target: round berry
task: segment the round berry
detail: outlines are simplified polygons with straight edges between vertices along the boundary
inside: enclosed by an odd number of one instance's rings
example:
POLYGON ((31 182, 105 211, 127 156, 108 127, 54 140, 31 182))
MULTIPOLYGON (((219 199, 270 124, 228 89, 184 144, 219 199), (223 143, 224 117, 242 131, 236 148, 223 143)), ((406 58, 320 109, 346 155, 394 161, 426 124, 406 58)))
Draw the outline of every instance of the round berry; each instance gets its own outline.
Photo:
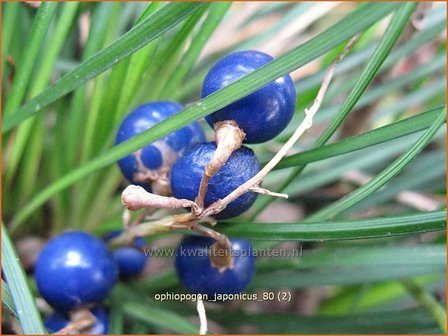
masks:
MULTIPOLYGON (((137 237, 134 241, 132 246, 126 246, 118 247, 112 250, 113 256, 117 264, 119 269, 119 273, 121 278, 127 278, 134 277, 140 274, 143 270, 150 255, 145 255, 145 253, 141 250, 147 246, 145 239, 141 237, 137 237)), ((104 236, 104 240, 107 242, 116 237, 122 232, 120 231, 113 231, 104 236)))
MULTIPOLYGON (((196 143, 205 141, 205 136, 201 126, 195 122, 170 134, 165 137, 147 145, 141 149, 119 160, 118 164, 123 174, 131 183, 143 186, 148 190, 151 190, 151 182, 160 178, 168 176, 170 168, 173 162, 187 146, 196 143)), ((115 143, 119 144, 143 132, 164 120, 174 115, 183 109, 182 105, 176 102, 170 101, 154 101, 140 106, 135 109, 124 118, 118 130, 115 143)))
MULTIPOLYGON (((104 309, 99 307, 95 307, 90 310, 92 314, 96 317, 96 322, 86 333, 94 335, 103 334, 107 334, 109 330, 108 329, 109 320, 108 313, 104 309)), ((56 312, 50 316, 44 321, 45 326, 50 333, 55 333, 67 326, 70 321, 69 317, 66 313, 56 312)))
MULTIPOLYGON (((195 200, 205 168, 216 150, 216 144, 212 142, 196 144, 186 149, 182 156, 177 159, 173 165, 171 173, 171 186, 173 194, 176 198, 183 199, 195 200)), ((205 206, 209 206, 216 201, 225 197, 235 189, 258 173, 260 167, 257 158, 252 150, 243 146, 233 153, 215 176, 210 179, 205 199, 205 206)), ((227 205, 227 207, 214 217, 220 219, 224 219, 238 216, 247 210, 256 201, 257 193, 249 192, 242 195, 227 205)))
MULTIPOLYGON (((237 239, 231 239, 232 248, 228 253, 233 259, 233 267, 222 271, 212 263, 210 256, 214 255, 211 248, 215 241, 215 239, 196 236, 188 236, 182 240, 177 250, 175 261, 175 267, 179 279, 190 293, 205 294, 212 300, 215 294, 237 294, 245 291, 252 279, 255 272, 255 257, 252 252, 252 247, 249 241, 237 239)), ((216 254, 218 257, 222 254, 216 254)))
MULTIPOLYGON (((291 120, 295 109, 296 93, 293 81, 289 75, 285 75, 268 84, 264 87, 206 117, 207 122, 212 126, 216 121, 233 120, 246 132, 245 143, 260 143, 268 141, 278 135, 288 124, 291 120)), ((203 84, 201 96, 205 97, 237 80, 273 60, 273 57, 261 51, 249 50, 232 53, 220 59, 210 70, 206 76, 203 84)))
POLYGON ((41 252, 35 264, 35 277, 38 289, 43 298, 55 309, 61 311, 68 311, 89 304, 102 302, 117 281, 118 269, 114 260, 105 243, 94 236, 85 232, 71 231, 62 234, 50 240, 41 252))

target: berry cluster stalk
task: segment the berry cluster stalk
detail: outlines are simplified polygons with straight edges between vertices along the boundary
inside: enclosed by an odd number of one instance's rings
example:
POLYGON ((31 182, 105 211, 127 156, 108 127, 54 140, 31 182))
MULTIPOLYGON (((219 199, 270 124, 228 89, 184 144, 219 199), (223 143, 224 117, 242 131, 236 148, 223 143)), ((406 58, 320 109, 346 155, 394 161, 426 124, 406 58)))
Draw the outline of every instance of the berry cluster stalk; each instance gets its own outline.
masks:
MULTIPOLYGON (((215 124, 215 138, 218 147, 216 153, 206 168, 201 183, 199 192, 195 202, 188 200, 156 195, 146 192, 143 188, 132 185, 127 187, 122 194, 122 202, 125 207, 132 211, 143 208, 191 208, 191 212, 187 214, 174 215, 155 221, 142 223, 138 225, 131 225, 119 236, 112 240, 109 244, 129 244, 134 237, 142 236, 179 229, 187 229, 192 230, 204 236, 213 237, 221 248, 230 248, 230 241, 226 236, 199 224, 204 222, 210 225, 217 224, 211 216, 220 212, 230 203, 247 192, 255 192, 278 197, 287 197, 289 195, 274 193, 259 186, 264 178, 280 161, 288 152, 305 132, 312 126, 314 116, 318 112, 334 74, 336 66, 354 46, 359 39, 360 34, 356 34, 348 43, 344 49, 331 64, 325 75, 320 88, 312 106, 305 110, 305 117, 294 133, 272 159, 253 177, 237 188, 224 198, 217 201, 204 209, 204 199, 207 189, 208 181, 216 174, 232 153, 240 147, 245 135, 232 120, 215 124)), ((233 263, 230 259, 228 268, 233 263)))

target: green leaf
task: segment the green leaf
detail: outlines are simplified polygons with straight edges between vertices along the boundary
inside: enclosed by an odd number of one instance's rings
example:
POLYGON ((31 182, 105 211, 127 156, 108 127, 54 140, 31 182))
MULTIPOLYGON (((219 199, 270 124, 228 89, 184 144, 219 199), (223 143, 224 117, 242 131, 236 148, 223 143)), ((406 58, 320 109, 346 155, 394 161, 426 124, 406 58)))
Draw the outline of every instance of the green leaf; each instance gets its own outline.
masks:
POLYGON ((9 287, 6 282, 2 279, 2 283, 1 281, 2 287, 1 286, 2 296, 2 302, 8 310, 11 313, 17 317, 18 317, 16 312, 14 303, 9 287))
POLYGON ((155 15, 151 15, 142 22, 109 46, 98 53, 83 63, 76 69, 61 79, 53 86, 47 89, 40 95, 28 102, 17 111, 17 113, 5 119, 3 123, 2 133, 8 132, 12 128, 33 115, 34 115, 44 107, 100 74, 142 47, 174 26, 191 14, 200 9, 206 3, 173 3, 165 6, 155 15))
MULTIPOLYGON (((393 46, 399 37, 410 16, 415 8, 416 3, 406 3, 396 11, 383 37, 372 55, 370 59, 349 95, 340 108, 337 114, 329 124, 329 125, 315 143, 315 147, 319 147, 325 144, 333 135, 355 106, 373 79, 390 52, 393 46)), ((290 182, 297 178, 305 168, 307 166, 301 166, 296 169, 281 186, 278 191, 281 192, 288 186, 290 182)), ((253 215, 252 218, 253 220, 267 205, 273 201, 272 198, 266 200, 253 215)))
POLYGON ((426 291, 424 287, 413 281, 409 280, 403 280, 402 283, 405 288, 413 295, 415 299, 423 305, 430 313, 438 324, 445 334, 447 333, 447 316, 446 311, 443 307, 431 294, 426 291))
POLYGON ((2 222, 2 229, 1 233, 2 243, 2 270, 11 293, 19 320, 24 334, 47 334, 47 333, 43 325, 33 297, 26 281, 26 276, 15 251, 6 229, 2 222))
MULTIPOLYGON (((369 247, 363 246, 337 249, 311 250, 303 249, 301 257, 275 258, 271 249, 271 258, 262 259, 257 262, 257 272, 252 287, 257 288, 263 287, 276 288, 298 288, 323 285, 349 285, 361 283, 369 283, 414 276, 424 274, 445 274, 446 249, 444 245, 422 245, 420 246, 377 246, 369 247)), ((270 250, 256 250, 257 255, 262 255, 270 250)), ((288 253, 293 251, 284 251, 288 253)))
POLYGON ((446 257, 446 250, 444 245, 420 245, 418 246, 358 246, 334 249, 326 248, 319 250, 309 250, 305 248, 301 249, 302 255, 296 258, 271 258, 258 260, 257 265, 257 272, 264 273, 279 270, 295 270, 314 268, 325 268, 375 266, 389 266, 398 265, 410 267, 417 267, 427 265, 431 265, 435 271, 441 272, 445 269, 446 257))
POLYGON ((442 106, 406 119, 378 128, 362 134, 346 138, 335 143, 315 148, 310 150, 286 157, 274 168, 279 169, 303 165, 313 162, 348 153, 392 140, 428 128, 435 120, 437 116, 444 107, 442 106))
POLYGON ((352 13, 322 33, 284 55, 224 88, 186 108, 180 113, 156 125, 148 130, 108 151, 56 181, 40 193, 28 204, 19 211, 11 224, 11 230, 15 229, 41 205, 59 191, 64 189, 88 175, 115 162, 122 157, 142 147, 146 144, 154 141, 186 125, 199 118, 209 114, 245 96, 281 76, 307 63, 346 40, 360 31, 367 28, 372 24, 392 11, 399 4, 393 3, 368 3, 352 13))
POLYGON ((29 83, 33 68, 41 45, 49 26, 58 4, 53 2, 43 2, 38 10, 32 26, 31 31, 23 52, 24 57, 18 65, 18 69, 11 90, 11 94, 7 99, 3 114, 5 118, 11 118, 20 113, 16 111, 25 95, 26 90, 29 83))
POLYGON ((446 229, 446 211, 431 212, 400 216, 346 221, 309 222, 296 224, 288 223, 251 223, 244 222, 238 223, 224 222, 220 224, 219 231, 232 237, 236 237, 248 239, 279 240, 320 241, 388 237, 398 235, 406 235, 441 230, 446 229))
POLYGON ((181 316, 169 310, 162 309, 153 305, 144 304, 133 302, 125 302, 123 305, 123 312, 131 319, 162 328, 176 333, 197 334, 199 328, 181 316))
POLYGON ((191 45, 185 53, 177 66, 175 71, 162 90, 161 97, 170 96, 175 92, 184 78, 188 74, 199 57, 203 48, 219 24, 223 19, 231 4, 230 2, 223 2, 212 4, 207 17, 203 23, 200 31, 193 37, 191 45))
POLYGON ((347 196, 340 200, 335 202, 311 216, 306 220, 311 221, 320 221, 332 217, 356 204, 383 186, 405 168, 424 148, 428 144, 439 129, 446 121, 446 106, 433 124, 410 149, 396 160, 380 173, 378 174, 367 183, 356 190, 347 196))
MULTIPOLYGON (((41 64, 32 82, 28 96, 28 98, 33 98, 43 90, 47 84, 51 76, 52 68, 59 53, 67 37, 68 33, 76 14, 79 4, 75 2, 63 3, 63 6, 60 17, 55 28, 55 32, 51 37, 51 42, 49 47, 45 49, 41 64)), ((14 137, 13 141, 5 178, 5 183, 9 188, 15 173, 17 175, 17 168, 25 150, 30 141, 31 133, 35 125, 34 121, 28 120, 21 125, 14 137)), ((26 185, 31 187, 35 185, 36 174, 34 174, 35 168, 41 160, 41 156, 36 154, 40 151, 36 151, 33 155, 28 156, 24 164, 31 168, 28 170, 33 170, 33 174, 27 176, 31 176, 31 181, 27 181, 26 185)), ((39 143, 35 143, 35 146, 39 146, 39 143)), ((37 129, 41 128, 39 125, 37 129)), ((44 144, 41 142, 41 146, 44 144)))
MULTIPOLYGON (((375 308, 377 309, 382 306, 389 307, 395 301, 407 300, 408 296, 406 291, 398 279, 392 281, 374 284, 370 284, 363 290, 362 297, 359 297, 360 286, 343 289, 331 297, 326 299, 319 308, 318 312, 327 315, 332 315, 346 313, 353 311, 353 304, 356 303, 356 311, 361 312, 371 310, 375 308)), ((427 287, 432 288, 443 281, 444 274, 428 274, 414 278, 419 284, 427 287)), ((366 286, 361 284, 362 288, 366 286)))
POLYGON ((370 266, 349 267, 333 268, 335 269, 326 268, 307 271, 283 272, 285 271, 278 272, 266 273, 261 276, 255 277, 250 288, 300 288, 320 286, 325 286, 348 285, 374 283, 417 276, 423 274, 444 273, 444 267, 436 267, 432 265, 415 265, 411 266, 405 265, 368 265, 370 266))
POLYGON ((431 183, 441 184, 440 180, 445 180, 446 174, 446 154, 444 149, 421 154, 409 168, 392 181, 388 183, 386 187, 383 188, 349 209, 345 213, 349 212, 351 213, 389 201, 399 193, 402 192, 412 190, 422 190, 423 187, 426 192, 431 187, 431 183))
MULTIPOLYGON (((365 334, 366 332, 374 334, 416 334, 421 333, 425 334, 436 333, 440 333, 440 329, 426 312, 420 309, 401 309, 399 310, 376 311, 360 314, 351 314, 332 316, 319 315, 305 316, 294 313, 283 312, 277 313, 249 313, 241 310, 221 312, 223 311, 213 311, 207 312, 209 318, 230 327, 233 326, 249 325, 254 327, 256 332, 271 334, 280 334, 284 333, 301 334, 365 334)), ((240 329, 234 328, 230 332, 236 332, 240 329)))

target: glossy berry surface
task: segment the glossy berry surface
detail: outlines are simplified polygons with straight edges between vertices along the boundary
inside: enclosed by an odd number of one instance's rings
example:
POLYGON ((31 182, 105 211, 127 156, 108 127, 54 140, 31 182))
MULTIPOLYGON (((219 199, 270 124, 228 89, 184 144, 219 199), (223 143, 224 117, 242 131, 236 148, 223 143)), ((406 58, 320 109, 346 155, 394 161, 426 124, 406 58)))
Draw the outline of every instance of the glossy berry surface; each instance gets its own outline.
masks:
POLYGON ((70 231, 62 234, 50 240, 41 252, 35 264, 34 274, 39 291, 43 298, 54 308, 59 311, 67 311, 92 303, 98 303, 105 299, 117 280, 118 270, 117 266, 105 243, 91 234, 78 231, 70 231))
MULTIPOLYGON (((205 141, 205 135, 199 123, 195 122, 170 134, 165 137, 145 146, 140 150, 123 158, 118 161, 119 166, 123 174, 131 183, 141 185, 150 191, 150 185, 145 183, 135 181, 135 176, 138 172, 143 173, 148 173, 153 172, 158 173, 165 169, 169 169, 172 163, 187 146, 193 144, 205 141)), ((143 132, 164 120, 174 115, 183 109, 182 105, 176 102, 170 101, 154 101, 140 106, 135 109, 124 118, 117 132, 115 143, 119 144, 143 132)))
POLYGON ((194 236, 189 236, 183 239, 177 250, 175 262, 175 266, 178 277, 185 288, 192 293, 203 294, 207 294, 209 299, 213 299, 215 294, 236 294, 246 290, 254 275, 255 271, 255 257, 252 252, 252 248, 250 242, 246 240, 235 239, 231 239, 233 262, 233 268, 222 271, 212 265, 209 255, 210 255, 210 246, 216 241, 210 238, 194 236))
MULTIPOLYGON (((128 278, 138 276, 143 270, 149 257, 141 250, 147 246, 145 239, 141 237, 137 237, 134 241, 132 246, 124 246, 118 247, 112 250, 113 256, 117 264, 119 269, 119 273, 121 278, 128 278)), ((122 231, 113 231, 104 236, 104 240, 107 242, 113 238, 118 236, 122 231)))
MULTIPOLYGON (((177 159, 173 165, 171 173, 171 186, 174 197, 181 199, 195 200, 198 193, 201 179, 204 173, 205 167, 212 157, 216 149, 216 145, 214 142, 197 144, 187 148, 183 155, 177 159)), ((210 179, 205 199, 205 206, 208 206, 216 201, 225 197, 242 184, 254 176, 260 170, 259 163, 253 151, 243 146, 230 156, 228 160, 215 176, 210 179)), ((238 216, 247 210, 256 200, 257 194, 252 192, 247 192, 228 204, 226 208, 218 214, 213 216, 219 219, 224 219, 238 216)))
MULTIPOLYGON (((207 122, 212 126, 215 122, 225 120, 235 120, 239 126, 246 134, 245 143, 260 143, 268 141, 278 135, 290 122, 295 109, 296 93, 293 81, 288 74, 270 83, 266 86, 206 117, 207 122)), ((210 70, 204 79, 201 96, 205 97, 237 80, 273 60, 273 57, 260 51, 250 50, 232 53, 220 59, 210 70)))
MULTIPOLYGON (((96 322, 86 333, 94 335, 103 334, 107 334, 109 331, 108 324, 109 326, 109 317, 107 312, 103 308, 99 307, 91 308, 91 312, 96 318, 96 322)), ((46 319, 44 323, 47 330, 51 333, 55 333, 67 326, 70 321, 69 317, 66 313, 56 312, 46 319)))

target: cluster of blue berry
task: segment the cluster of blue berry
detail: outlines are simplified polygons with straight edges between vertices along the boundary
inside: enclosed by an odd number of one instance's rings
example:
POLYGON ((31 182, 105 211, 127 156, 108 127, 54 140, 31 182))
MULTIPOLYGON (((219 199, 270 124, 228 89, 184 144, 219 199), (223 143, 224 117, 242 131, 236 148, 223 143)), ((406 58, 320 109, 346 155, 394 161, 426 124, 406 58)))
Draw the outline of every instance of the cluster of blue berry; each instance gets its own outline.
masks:
MULTIPOLYGON (((35 276, 38 289, 42 296, 57 312, 46 320, 48 331, 55 332, 66 326, 70 320, 69 313, 80 308, 91 308, 91 312, 96 318, 96 324, 90 329, 90 333, 107 333, 107 313, 99 304, 105 299, 119 277, 126 278, 140 275, 149 257, 142 251, 147 245, 143 238, 135 239, 132 246, 123 246, 110 250, 106 243, 118 236, 121 232, 111 232, 102 241, 88 233, 72 231, 64 233, 51 240, 41 252, 35 264, 35 276)), ((198 194, 205 168, 210 161, 217 148, 216 142, 207 142, 201 126, 195 122, 170 134, 121 159, 117 164, 128 181, 156 194, 194 201, 198 194)), ((231 267, 222 268, 217 257, 200 251, 211 250, 214 245, 214 239, 198 236, 187 236, 178 247, 187 253, 177 253, 175 265, 180 282, 191 292, 209 295, 240 293, 247 288, 255 272, 255 257, 241 253, 231 253, 252 248, 248 240, 230 239, 231 249, 224 258, 232 258, 231 267)), ((206 117, 206 121, 212 126, 221 121, 233 120, 245 134, 243 142, 249 144, 265 142, 277 136, 289 123, 295 109, 296 94, 292 79, 287 75, 276 80, 247 96, 206 117)), ((241 145, 209 181, 204 201, 206 207, 221 199, 258 173, 260 169, 257 157, 251 149, 241 145)), ((211 69, 204 80, 201 96, 205 97, 235 81, 271 61, 273 57, 258 51, 240 51, 221 58, 211 69)), ((141 105, 126 116, 119 128, 116 138, 116 144, 126 141, 182 110, 182 105, 171 101, 157 101, 141 105)), ((222 219, 235 217, 248 210, 255 201, 257 193, 247 192, 228 204, 215 218, 222 219)))

